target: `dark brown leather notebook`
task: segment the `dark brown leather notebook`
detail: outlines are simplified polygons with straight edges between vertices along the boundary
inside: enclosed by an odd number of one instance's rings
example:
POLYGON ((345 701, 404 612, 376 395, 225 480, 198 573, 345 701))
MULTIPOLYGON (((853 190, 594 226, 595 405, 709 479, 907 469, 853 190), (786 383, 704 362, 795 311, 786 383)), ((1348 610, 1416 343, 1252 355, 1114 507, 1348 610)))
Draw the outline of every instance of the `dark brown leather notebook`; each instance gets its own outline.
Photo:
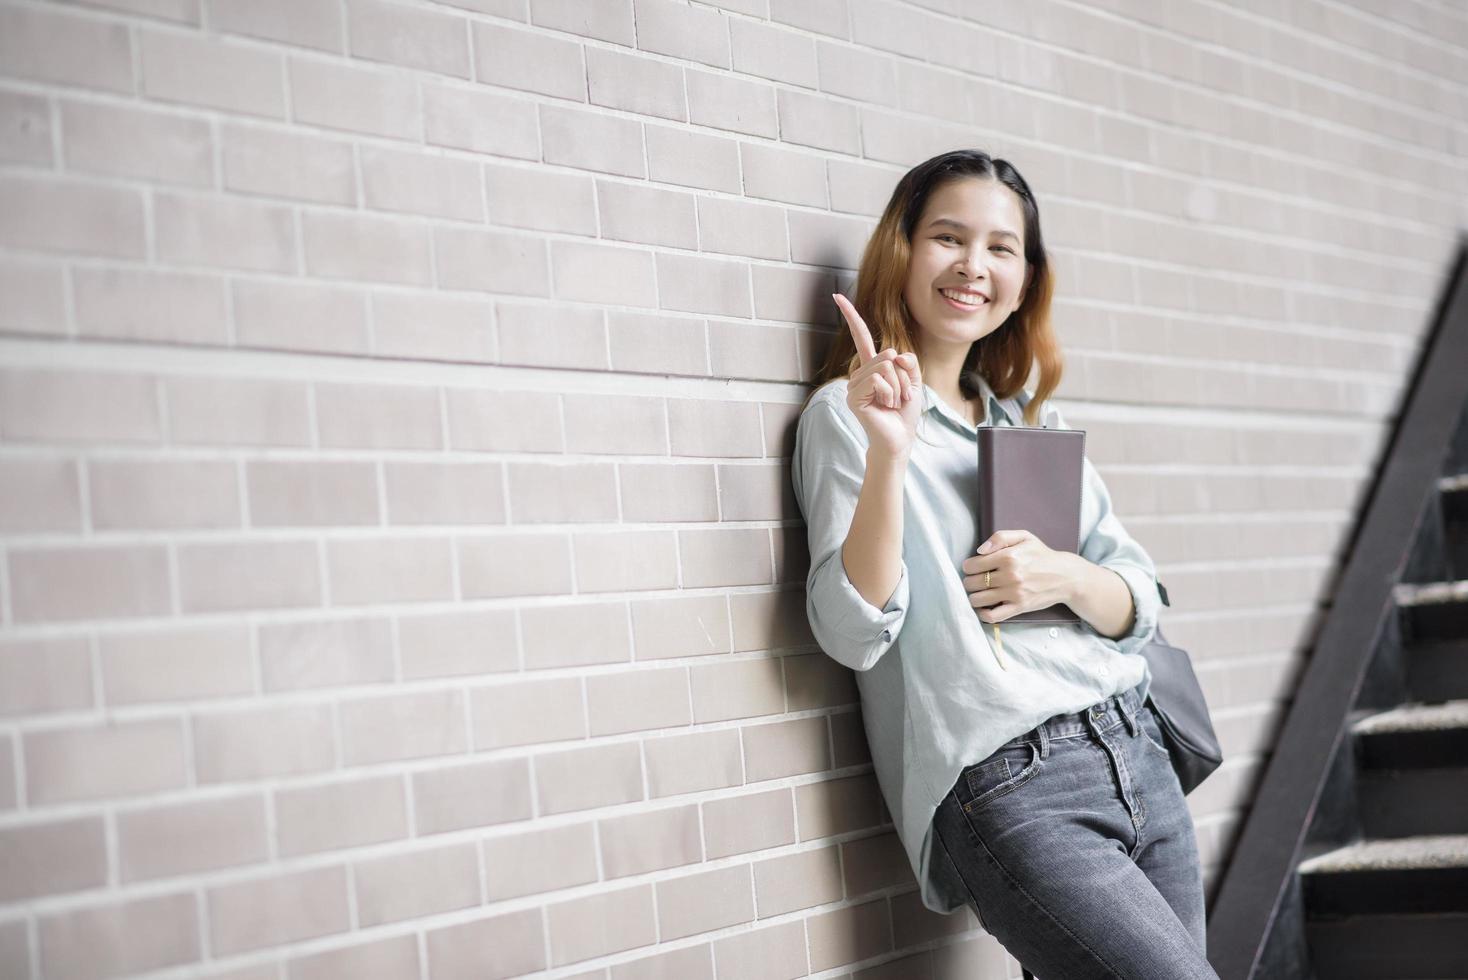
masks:
MULTIPOLYGON (((1053 550, 1078 553, 1080 545, 1080 522, 1086 430, 1015 426, 982 426, 977 429, 978 477, 977 548, 998 529, 1028 529, 1053 550)), ((1076 623, 1082 620, 1064 602, 1012 616, 1006 623, 1076 623)))

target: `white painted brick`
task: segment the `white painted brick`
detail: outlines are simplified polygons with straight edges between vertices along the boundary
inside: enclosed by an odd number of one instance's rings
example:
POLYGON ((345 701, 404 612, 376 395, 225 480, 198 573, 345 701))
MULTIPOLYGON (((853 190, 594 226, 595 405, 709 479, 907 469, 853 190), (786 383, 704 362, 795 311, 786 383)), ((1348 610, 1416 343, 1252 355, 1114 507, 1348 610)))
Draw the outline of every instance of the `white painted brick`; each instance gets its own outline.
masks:
POLYGON ((784 208, 720 198, 703 198, 698 201, 698 218, 702 251, 781 261, 788 260, 789 251, 784 208))
POLYGON ((653 277, 653 253, 643 249, 559 241, 552 241, 551 246, 551 268, 557 299, 642 307, 656 306, 656 293, 653 277))
POLYGON ((223 346, 229 345, 227 305, 224 282, 216 276, 88 266, 73 271, 73 300, 79 335, 103 338, 208 344, 223 346))
POLYGON ((177 719, 162 719, 154 721, 118 722, 98 726, 49 730, 25 735, 22 742, 26 768, 27 800, 35 806, 84 800, 117 798, 180 788, 186 781, 183 729, 177 719))
POLYGON ((734 193, 741 191, 738 143, 731 139, 699 132, 691 132, 669 126, 649 124, 644 127, 650 178, 660 182, 734 193))
POLYGON ((462 693, 455 691, 438 691, 347 701, 340 706, 343 763, 348 766, 425 757, 438 757, 463 753, 467 750, 468 740, 462 693))
POLYGON ((749 265, 745 262, 678 254, 658 253, 656 259, 660 308, 670 310, 746 317, 750 315, 749 265))
POLYGON ((862 102, 896 108, 899 100, 897 86, 897 60, 868 48, 822 42, 816 42, 819 89, 830 94, 847 97, 862 102))
POLYGON ((686 70, 690 121, 696 124, 750 135, 774 138, 777 134, 775 89, 767 84, 691 68, 686 70))
POLYGON ((408 285, 429 285, 433 279, 429 230, 415 222, 394 218, 313 212, 302 215, 302 250, 307 273, 313 277, 396 283, 408 285))
POLYGON ((93 527, 103 530, 185 528, 240 528, 241 510, 235 466, 229 461, 120 459, 92 461, 87 468, 93 527))
POLYGON ((25 7, 12 6, 0 10, 0 61, 7 76, 122 93, 133 92, 135 83, 132 62, 132 47, 128 24, 79 15, 25 7))
POLYGON ((848 0, 770 0, 770 20, 796 27, 809 31, 843 39, 849 38, 848 0))
POLYGON ((22 163, 50 169, 53 164, 53 146, 50 109, 47 99, 19 92, 0 92, 0 160, 10 163, 22 163))
POLYGON ((586 74, 590 104, 679 121, 687 121, 687 100, 684 90, 682 69, 674 63, 601 48, 588 48, 586 52, 586 74))
MULTIPOLYGON (((605 371, 607 365, 607 338, 606 315, 596 306, 571 306, 513 305, 502 303, 495 307, 498 318, 501 364, 540 365, 557 368, 586 368, 605 371)), ((531 443, 522 437, 520 442, 544 451, 556 451, 545 443, 531 443)), ((548 425, 555 420, 546 420, 543 424, 548 425)))
POLYGON ((16 258, 0 258, 0 293, 6 297, 6 302, 0 305, 0 331, 56 336, 67 333, 64 292, 65 284, 60 266, 48 261, 39 261, 16 258))
POLYGON ((108 881, 107 854, 102 816, 98 815, 65 819, 44 823, 33 822, 0 828, 0 864, 8 872, 0 878, 0 899, 11 902, 34 897, 78 891, 104 885, 108 881))
POLYGON ((544 241, 530 236, 466 229, 439 227, 433 233, 433 248, 437 263, 437 283, 438 287, 518 295, 549 296, 549 263, 544 241))
POLYGON ((310 48, 338 53, 344 50, 343 8, 332 0, 211 0, 209 7, 211 27, 218 30, 310 48))
POLYGON ((202 119, 168 113, 135 110, 114 105, 67 100, 60 105, 63 156, 66 169, 80 172, 138 178, 206 188, 214 183, 213 165, 214 141, 210 126, 202 119))
POLYGON ((192 963, 202 955, 198 906, 194 896, 187 891, 108 906, 95 906, 45 916, 39 920, 40 961, 47 976, 117 976, 192 963))
POLYGON ((140 881, 261 862, 268 857, 266 814, 263 796, 252 794, 209 799, 188 803, 123 809, 116 815, 120 873, 124 882, 140 881))
POLYGON ((411 679, 514 671, 519 666, 514 612, 511 608, 479 611, 417 614, 398 616, 398 641, 404 678, 411 679))
POLYGON ((674 0, 634 0, 637 48, 686 61, 694 61, 727 70, 731 65, 728 17, 719 11, 679 3, 674 0))
POLYGON ((607 335, 612 369, 661 372, 683 375, 707 376, 709 372, 705 323, 698 318, 665 316, 634 312, 612 312, 607 315, 607 335))
POLYGON ((395 538, 329 541, 327 545, 327 567, 333 605, 343 606, 425 601, 446 601, 454 599, 451 546, 447 539, 418 540, 395 538))
POLYGON ((304 705, 200 714, 193 717, 193 747, 196 773, 200 783, 229 782, 324 770, 333 767, 335 746, 330 707, 304 705))
POLYGON ((81 527, 81 510, 78 465, 74 462, 59 458, 51 459, 0 461, 0 484, 6 488, 6 493, 0 497, 0 531, 15 532, 79 531, 81 527))
POLYGON ((530 15, 532 24, 572 34, 627 46, 633 44, 634 26, 632 0, 530 0, 530 15))
POLYGON ((800 352, 796 345, 796 332, 785 327, 765 327, 739 320, 710 320, 709 325, 709 358, 716 376, 769 380, 800 380, 800 352))
POLYGON ((187 700, 200 701, 214 697, 248 695, 256 691, 248 627, 240 624, 132 631, 101 635, 99 643, 103 698, 110 705, 187 700))
POLYGON ((698 227, 695 212, 695 198, 689 194, 630 183, 600 180, 595 183, 600 217, 601 236, 609 239, 694 250, 698 247, 698 227))
POLYGON ((464 78, 470 78, 467 20, 461 16, 373 0, 345 0, 349 52, 354 57, 391 63, 402 67, 464 78))
POLYGON ((222 167, 224 187, 241 193, 353 206, 357 201, 356 181, 352 147, 344 140, 285 132, 256 126, 229 124, 222 127, 222 167))
POLYGON ((145 253, 145 230, 141 196, 135 190, 76 181, 9 175, 0 177, 0 213, 6 214, 6 221, 0 224, 0 244, 19 248, 133 259, 142 259, 145 253))
POLYGON ((93 704, 91 667, 87 641, 84 637, 57 637, 48 639, 23 640, 13 639, 0 642, 0 716, 31 715, 54 711, 81 710, 93 704))
POLYGON ((471 23, 475 63, 475 80, 488 85, 532 92, 573 101, 586 102, 586 73, 581 46, 550 34, 476 20, 471 23))
POLYGON ((264 690, 271 691, 344 686, 391 681, 394 674, 391 625, 384 617, 361 617, 357 618, 260 624, 257 634, 264 690))
POLYGON ((162 545, 107 545, 48 549, 34 548, 14 548, 9 551, 7 570, 10 582, 12 614, 16 622, 31 623, 168 615, 173 609, 169 593, 168 558, 162 545))
POLYGON ((817 155, 792 151, 761 143, 740 143, 745 196, 821 208, 827 207, 827 162, 817 155))
MULTIPOLYGON (((422 87, 423 127, 428 144, 523 159, 539 160, 541 149, 540 125, 535 103, 529 100, 450 85, 425 82, 422 87)), ((403 126, 413 131, 401 134, 416 138, 416 122, 406 119, 403 126)), ((417 105, 410 90, 402 94, 407 105, 417 105)))
POLYGON ((848 103, 781 88, 778 93, 778 104, 780 136, 786 142, 854 155, 859 154, 861 145, 858 111, 848 103))
POLYGON ((293 120, 345 131, 397 138, 417 138, 422 125, 418 94, 412 79, 406 75, 380 69, 342 65, 291 57, 287 64, 293 120))
POLYGON ((342 354, 358 354, 367 352, 367 303, 360 292, 347 288, 296 283, 235 281, 229 287, 234 300, 235 336, 242 346, 308 351, 326 351, 342 354))
POLYGON ((174 263, 292 274, 297 269, 297 238, 292 214, 288 208, 220 198, 168 193, 154 195, 154 216, 159 257, 174 263))
POLYGON ((459 297, 434 293, 378 293, 372 295, 373 351, 377 356, 486 363, 497 360, 491 300, 483 297, 459 297))
POLYGON ((260 49, 231 43, 216 36, 198 36, 142 30, 138 35, 142 91, 151 98, 270 118, 285 118, 285 87, 280 56, 260 49))
POLYGON ((729 21, 734 71, 805 88, 816 88, 817 72, 814 41, 807 34, 749 20, 736 18, 729 21))
MULTIPOLYGON (((485 186, 490 222, 497 225, 594 237, 597 233, 597 206, 593 179, 584 175, 543 171, 534 167, 500 165, 491 163, 485 165, 485 186)), ((602 188, 632 186, 597 182, 602 188)))
POLYGON ((307 407, 308 388, 300 382, 264 380, 172 377, 163 382, 169 427, 173 441, 180 444, 305 446, 311 439, 307 407))
POLYGON ((540 109, 540 124, 545 162, 630 177, 645 177, 646 173, 641 124, 635 120, 588 110, 542 105, 540 109))

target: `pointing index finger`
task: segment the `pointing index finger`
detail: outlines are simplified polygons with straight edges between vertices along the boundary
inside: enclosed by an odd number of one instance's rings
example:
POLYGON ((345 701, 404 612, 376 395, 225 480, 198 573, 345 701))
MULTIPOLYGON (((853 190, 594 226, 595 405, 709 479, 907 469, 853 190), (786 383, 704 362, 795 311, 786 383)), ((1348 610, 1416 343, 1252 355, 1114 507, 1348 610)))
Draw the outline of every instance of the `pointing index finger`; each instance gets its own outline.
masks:
POLYGON ((842 294, 836 293, 832 295, 843 315, 855 343, 856 349, 862 364, 870 362, 876 355, 875 344, 868 328, 849 300, 842 294))

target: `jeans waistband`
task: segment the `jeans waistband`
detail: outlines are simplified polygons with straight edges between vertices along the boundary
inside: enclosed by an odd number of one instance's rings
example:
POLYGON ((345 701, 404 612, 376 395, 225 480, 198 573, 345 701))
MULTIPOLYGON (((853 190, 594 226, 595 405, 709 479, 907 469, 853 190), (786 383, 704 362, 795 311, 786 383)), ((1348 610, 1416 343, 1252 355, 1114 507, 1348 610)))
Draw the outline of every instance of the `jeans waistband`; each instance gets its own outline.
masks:
POLYGON ((1015 745, 1034 743, 1039 745, 1042 757, 1048 757, 1050 741, 1077 737, 1090 733, 1103 733, 1123 723, 1130 734, 1136 735, 1139 730, 1137 715, 1142 708, 1141 693, 1142 683, 1133 688, 1114 695, 1078 712, 1057 714, 1034 728, 1012 739, 1006 744, 1015 745))

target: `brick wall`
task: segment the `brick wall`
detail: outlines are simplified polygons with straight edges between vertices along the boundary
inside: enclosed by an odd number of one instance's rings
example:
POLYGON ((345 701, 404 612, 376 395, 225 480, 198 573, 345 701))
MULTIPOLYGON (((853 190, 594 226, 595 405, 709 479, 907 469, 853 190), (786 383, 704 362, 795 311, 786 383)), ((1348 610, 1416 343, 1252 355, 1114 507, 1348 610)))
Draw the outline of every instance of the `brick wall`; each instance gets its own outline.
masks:
POLYGON ((100 0, 85 4, 5 0, 0 17, 0 972, 9 977, 576 977, 580 980, 1007 977, 1018 968, 966 912, 946 919, 923 910, 869 766, 852 678, 814 647, 803 616, 806 551, 787 471, 795 413, 873 220, 907 166, 963 144, 1014 160, 1036 189, 1060 276, 1057 320, 1069 360, 1061 401, 1169 589, 1168 636, 1193 651, 1229 760, 1191 799, 1211 889, 1244 809, 1440 283, 1468 184, 1468 12, 1445 0, 899 2, 895 0, 450 0, 100 0))

